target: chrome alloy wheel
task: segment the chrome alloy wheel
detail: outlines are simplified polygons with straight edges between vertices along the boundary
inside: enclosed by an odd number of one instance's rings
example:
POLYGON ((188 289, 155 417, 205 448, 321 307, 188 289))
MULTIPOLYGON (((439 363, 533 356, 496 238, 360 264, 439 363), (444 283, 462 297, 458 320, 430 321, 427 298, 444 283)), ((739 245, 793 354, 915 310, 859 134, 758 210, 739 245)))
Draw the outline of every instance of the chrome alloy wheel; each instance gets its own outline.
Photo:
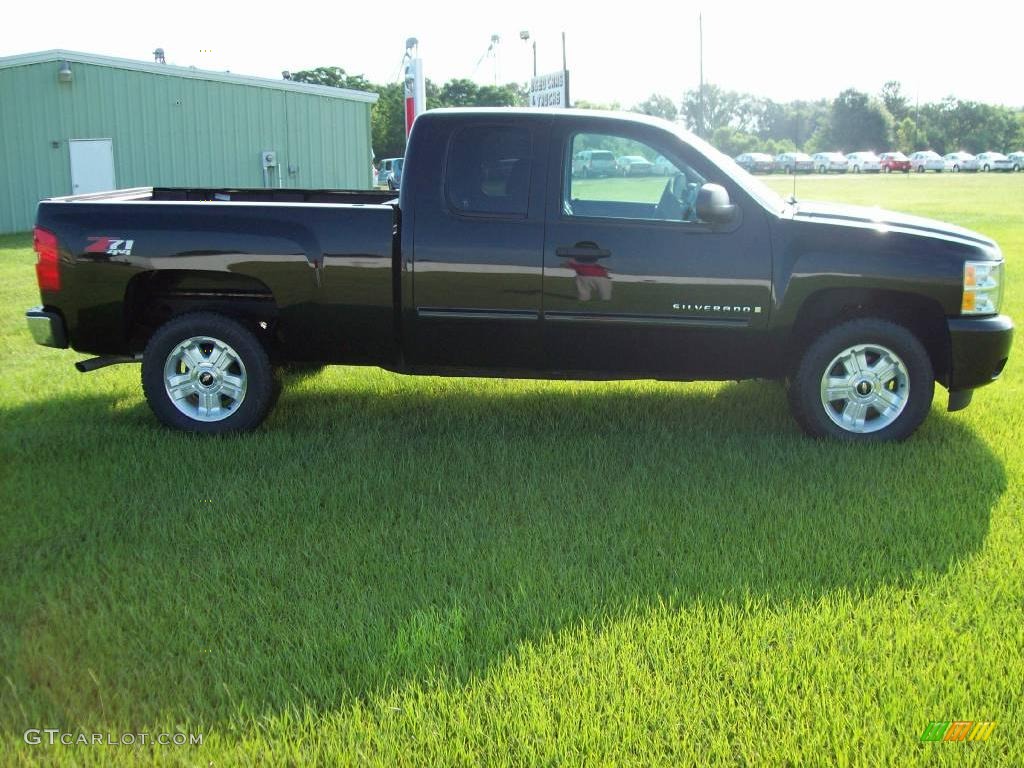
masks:
POLYGON ((821 402, 830 419, 837 425, 848 432, 863 434, 875 432, 892 424, 902 413, 908 402, 910 392, 908 371, 905 364, 892 350, 877 344, 863 344, 850 347, 839 353, 825 369, 820 384, 821 402))
POLYGON ((247 385, 246 369, 238 353, 223 341, 207 336, 187 338, 175 346, 167 356, 163 371, 164 384, 168 397, 179 411, 194 420, 204 422, 218 422, 234 414, 245 398, 247 385))

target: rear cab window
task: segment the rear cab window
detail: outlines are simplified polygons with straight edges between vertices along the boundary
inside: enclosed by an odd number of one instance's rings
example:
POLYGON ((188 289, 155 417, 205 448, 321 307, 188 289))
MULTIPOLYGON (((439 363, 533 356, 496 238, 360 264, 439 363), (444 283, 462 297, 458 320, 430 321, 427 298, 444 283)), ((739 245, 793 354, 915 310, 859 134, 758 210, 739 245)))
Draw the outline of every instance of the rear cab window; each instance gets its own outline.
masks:
POLYGON ((445 194, 449 208, 457 213, 466 215, 526 218, 529 207, 530 182, 533 162, 532 136, 529 128, 510 125, 470 126, 456 130, 449 144, 446 171, 445 194))

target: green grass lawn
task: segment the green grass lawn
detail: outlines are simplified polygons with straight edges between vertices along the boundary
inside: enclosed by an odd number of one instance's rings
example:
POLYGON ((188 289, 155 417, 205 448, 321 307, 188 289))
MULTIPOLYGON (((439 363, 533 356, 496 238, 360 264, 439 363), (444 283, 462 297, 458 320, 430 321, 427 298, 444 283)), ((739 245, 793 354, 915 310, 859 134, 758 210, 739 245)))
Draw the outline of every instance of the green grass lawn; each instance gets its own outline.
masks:
MULTIPOLYGON (((968 410, 947 415, 942 389, 923 428, 905 445, 841 445, 808 441, 790 419, 781 389, 774 384, 558 383, 403 377, 374 369, 340 368, 290 380, 276 410, 256 435, 199 439, 160 429, 143 400, 136 367, 117 366, 84 376, 72 370, 75 354, 32 345, 21 312, 37 301, 28 236, 0 237, 0 618, 0 763, 251 765, 276 764, 483 765, 1021 765, 1024 761, 1024 600, 1022 503, 1024 394, 1018 349, 1000 383, 979 392, 968 410), (21 739, 28 727, 90 733, 201 732, 202 746, 32 746, 21 739), (987 743, 922 743, 919 738, 930 720, 997 720, 987 743)), ((1024 174, 1005 176, 800 178, 796 195, 875 204, 945 218, 998 238, 1010 267, 1005 311, 1024 319, 1024 174)), ((769 181, 789 195, 790 178, 769 181)))

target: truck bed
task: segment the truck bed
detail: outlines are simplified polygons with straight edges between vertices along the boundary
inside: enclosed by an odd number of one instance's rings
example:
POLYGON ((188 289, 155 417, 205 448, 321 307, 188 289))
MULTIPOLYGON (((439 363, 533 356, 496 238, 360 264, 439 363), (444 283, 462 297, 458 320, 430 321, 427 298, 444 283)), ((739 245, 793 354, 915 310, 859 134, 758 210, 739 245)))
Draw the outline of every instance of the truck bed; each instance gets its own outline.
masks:
POLYGON ((397 203, 397 192, 385 190, 359 190, 260 188, 203 188, 181 187, 139 187, 109 191, 50 198, 51 202, 130 202, 149 201, 204 202, 314 203, 359 205, 397 203))
POLYGON ((56 234, 63 247, 64 288, 59 296, 43 296, 44 302, 60 306, 73 348, 98 354, 135 354, 141 351, 142 339, 136 329, 153 328, 169 316, 184 311, 214 310, 228 300, 268 326, 277 344, 291 359, 392 364, 395 354, 397 281, 393 270, 396 257, 395 236, 399 215, 396 194, 386 191, 146 187, 42 200, 38 212, 38 226, 56 234))

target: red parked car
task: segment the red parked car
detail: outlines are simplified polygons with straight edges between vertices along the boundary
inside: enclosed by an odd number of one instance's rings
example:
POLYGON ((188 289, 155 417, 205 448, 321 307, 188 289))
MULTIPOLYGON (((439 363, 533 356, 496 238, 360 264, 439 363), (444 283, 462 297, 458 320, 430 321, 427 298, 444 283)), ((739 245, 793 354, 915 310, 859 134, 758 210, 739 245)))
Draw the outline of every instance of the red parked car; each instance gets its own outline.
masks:
POLYGON ((886 173, 896 171, 909 173, 911 169, 911 164, 909 158, 901 152, 888 152, 881 154, 881 170, 886 173))

